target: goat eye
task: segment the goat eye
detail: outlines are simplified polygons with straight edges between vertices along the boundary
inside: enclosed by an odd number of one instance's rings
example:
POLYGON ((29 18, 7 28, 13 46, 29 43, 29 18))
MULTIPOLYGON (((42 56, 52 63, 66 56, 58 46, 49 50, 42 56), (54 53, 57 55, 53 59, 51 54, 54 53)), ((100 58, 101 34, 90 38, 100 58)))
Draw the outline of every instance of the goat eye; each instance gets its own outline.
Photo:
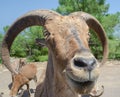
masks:
POLYGON ((50 34, 47 30, 46 31, 45 29, 43 34, 45 38, 48 38, 50 34))

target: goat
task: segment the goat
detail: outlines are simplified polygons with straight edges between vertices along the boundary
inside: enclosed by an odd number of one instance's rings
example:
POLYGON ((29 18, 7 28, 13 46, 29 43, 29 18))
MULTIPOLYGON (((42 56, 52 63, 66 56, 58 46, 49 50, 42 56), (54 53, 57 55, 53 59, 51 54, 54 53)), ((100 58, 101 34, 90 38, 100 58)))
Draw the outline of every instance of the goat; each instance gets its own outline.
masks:
POLYGON ((102 26, 96 18, 89 14, 84 12, 75 12, 70 14, 66 16, 63 16, 56 12, 49 10, 35 10, 30 12, 29 12, 24 15, 16 20, 11 26, 4 37, 2 44, 2 60, 4 65, 11 71, 13 75, 17 74, 13 69, 10 64, 9 55, 10 48, 14 40, 19 33, 24 29, 31 26, 36 25, 42 26, 46 29, 45 30, 43 34, 45 38, 45 42, 47 47, 48 47, 48 61, 45 76, 42 82, 38 84, 36 88, 35 97, 80 97, 80 95, 85 94, 91 94, 91 92, 94 88, 96 85, 97 80, 100 74, 100 66, 106 61, 108 54, 108 43, 106 34, 102 26), (92 28, 98 36, 103 48, 103 59, 100 65, 90 50, 89 43, 88 44, 89 36, 89 28, 92 28))
POLYGON ((30 96, 30 92, 29 89, 30 91, 29 86, 29 81, 33 79, 35 82, 36 83, 37 83, 37 79, 36 75, 37 71, 37 67, 33 64, 26 64, 26 62, 24 60, 20 59, 19 61, 19 65, 18 63, 17 66, 16 70, 18 73, 19 74, 12 75, 12 87, 10 93, 11 96, 13 96, 17 95, 18 92, 23 85, 26 85, 27 86, 27 90, 28 90, 30 96))
POLYGON ((25 60, 23 59, 19 59, 19 64, 18 64, 16 69, 18 70, 16 71, 20 71, 21 68, 27 64, 25 60))

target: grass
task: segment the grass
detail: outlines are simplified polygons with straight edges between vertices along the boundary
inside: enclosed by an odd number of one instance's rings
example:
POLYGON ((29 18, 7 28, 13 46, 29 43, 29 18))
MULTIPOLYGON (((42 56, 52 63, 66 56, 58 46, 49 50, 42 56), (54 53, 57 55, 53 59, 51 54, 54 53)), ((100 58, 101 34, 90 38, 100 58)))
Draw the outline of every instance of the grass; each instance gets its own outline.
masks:
POLYGON ((43 62, 48 60, 48 55, 42 55, 38 56, 31 56, 27 58, 27 61, 30 62, 43 62))
POLYGON ((44 55, 40 56, 40 62, 43 62, 48 60, 48 55, 44 55))

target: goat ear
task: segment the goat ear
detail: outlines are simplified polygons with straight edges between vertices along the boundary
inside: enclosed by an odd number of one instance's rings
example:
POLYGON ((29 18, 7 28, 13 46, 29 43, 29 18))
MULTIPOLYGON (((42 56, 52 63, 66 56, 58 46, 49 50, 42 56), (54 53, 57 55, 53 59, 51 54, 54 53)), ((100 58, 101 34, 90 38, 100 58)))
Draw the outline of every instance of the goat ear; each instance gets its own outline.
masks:
POLYGON ((36 44, 41 47, 45 47, 46 45, 45 39, 41 39, 37 38, 35 41, 36 44))

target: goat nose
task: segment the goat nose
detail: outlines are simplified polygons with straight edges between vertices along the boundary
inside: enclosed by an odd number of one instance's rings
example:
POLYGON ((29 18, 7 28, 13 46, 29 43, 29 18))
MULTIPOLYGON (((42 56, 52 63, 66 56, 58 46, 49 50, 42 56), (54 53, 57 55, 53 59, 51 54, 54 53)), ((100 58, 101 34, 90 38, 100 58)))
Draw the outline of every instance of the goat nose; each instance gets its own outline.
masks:
POLYGON ((74 61, 74 65, 81 68, 84 68, 90 71, 95 67, 96 62, 95 58, 87 59, 89 58, 85 59, 87 58, 75 58, 74 61))

